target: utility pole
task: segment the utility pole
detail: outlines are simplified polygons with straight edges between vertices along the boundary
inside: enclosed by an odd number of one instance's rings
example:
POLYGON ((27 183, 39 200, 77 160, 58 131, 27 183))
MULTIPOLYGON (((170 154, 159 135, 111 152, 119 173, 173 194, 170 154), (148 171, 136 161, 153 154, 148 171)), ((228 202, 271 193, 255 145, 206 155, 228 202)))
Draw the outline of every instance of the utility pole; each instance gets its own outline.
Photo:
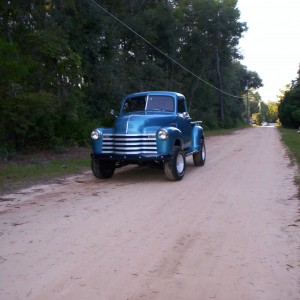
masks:
POLYGON ((250 122, 249 115, 249 101, 248 88, 249 90, 248 85, 248 81, 247 79, 246 92, 246 116, 248 124, 250 122))

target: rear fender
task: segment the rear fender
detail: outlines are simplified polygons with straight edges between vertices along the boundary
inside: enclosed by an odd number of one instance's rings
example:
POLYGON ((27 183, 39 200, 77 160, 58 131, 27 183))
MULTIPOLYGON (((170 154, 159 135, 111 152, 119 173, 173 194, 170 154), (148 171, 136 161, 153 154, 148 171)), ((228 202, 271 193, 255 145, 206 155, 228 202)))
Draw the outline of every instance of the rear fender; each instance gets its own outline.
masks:
POLYGON ((197 125, 192 128, 192 141, 191 148, 192 146, 192 151, 199 151, 201 147, 201 143, 204 138, 203 128, 201 126, 197 125))

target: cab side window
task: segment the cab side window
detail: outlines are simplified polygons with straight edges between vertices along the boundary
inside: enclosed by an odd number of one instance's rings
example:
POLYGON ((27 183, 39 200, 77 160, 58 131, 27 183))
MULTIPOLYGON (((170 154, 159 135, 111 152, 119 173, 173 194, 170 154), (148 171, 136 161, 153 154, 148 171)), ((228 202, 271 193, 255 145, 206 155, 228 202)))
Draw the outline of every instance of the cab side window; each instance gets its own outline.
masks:
POLYGON ((182 113, 186 112, 185 104, 184 99, 180 98, 179 97, 177 104, 177 113, 182 113))

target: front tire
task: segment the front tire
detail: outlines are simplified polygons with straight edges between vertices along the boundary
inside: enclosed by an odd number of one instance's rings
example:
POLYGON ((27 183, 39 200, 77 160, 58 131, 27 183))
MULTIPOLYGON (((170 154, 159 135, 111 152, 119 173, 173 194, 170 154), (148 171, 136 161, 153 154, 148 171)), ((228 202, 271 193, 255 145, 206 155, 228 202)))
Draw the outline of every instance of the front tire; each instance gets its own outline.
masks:
POLYGON ((206 149, 204 139, 202 139, 201 143, 201 147, 199 151, 193 154, 193 161, 195 166, 204 166, 206 158, 206 149))
POLYGON ((173 150, 172 158, 168 161, 164 163, 164 171, 167 179, 173 181, 180 181, 184 177, 185 171, 185 165, 186 163, 184 151, 179 147, 175 146, 173 150))
POLYGON ((115 164, 114 162, 106 161, 102 161, 98 159, 94 158, 92 158, 91 163, 91 167, 93 174, 96 178, 103 179, 107 179, 112 177, 115 171, 115 164))

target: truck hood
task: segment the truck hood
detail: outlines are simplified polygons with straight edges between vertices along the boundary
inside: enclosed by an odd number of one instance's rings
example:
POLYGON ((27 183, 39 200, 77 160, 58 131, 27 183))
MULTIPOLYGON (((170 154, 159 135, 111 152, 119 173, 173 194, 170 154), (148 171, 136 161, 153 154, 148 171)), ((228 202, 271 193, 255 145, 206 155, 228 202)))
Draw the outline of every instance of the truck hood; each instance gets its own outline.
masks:
POLYGON ((124 133, 130 134, 145 133, 154 132, 160 128, 169 126, 176 127, 176 120, 175 116, 168 113, 160 112, 162 113, 152 112, 136 112, 138 113, 122 115, 117 118, 115 123, 114 130, 116 134, 126 134, 124 133))

